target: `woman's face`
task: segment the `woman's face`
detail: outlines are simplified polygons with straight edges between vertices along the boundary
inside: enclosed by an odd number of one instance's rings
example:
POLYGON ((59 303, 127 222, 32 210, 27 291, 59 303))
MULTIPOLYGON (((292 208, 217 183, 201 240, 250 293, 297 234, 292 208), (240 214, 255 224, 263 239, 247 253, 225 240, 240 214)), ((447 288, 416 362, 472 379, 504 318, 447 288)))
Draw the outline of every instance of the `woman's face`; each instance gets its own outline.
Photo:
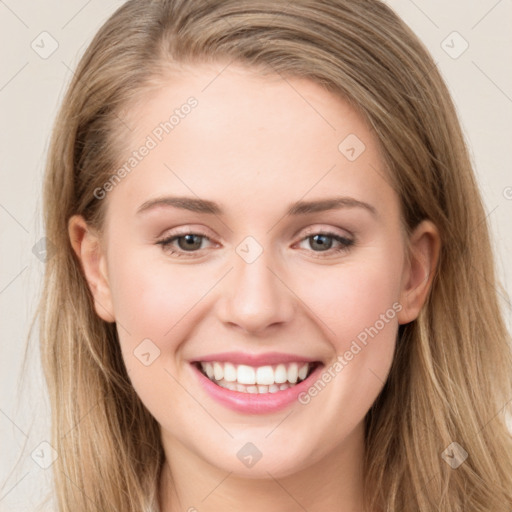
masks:
MULTIPOLYGON (((116 321, 123 358, 134 389, 160 426, 166 455, 183 454, 220 469, 249 477, 287 476, 334 454, 348 453, 361 446, 364 417, 384 385, 393 358, 398 325, 413 320, 423 302, 429 280, 430 239, 428 223, 413 241, 412 263, 407 263, 398 196, 391 188, 374 133, 350 105, 309 80, 258 76, 239 66, 202 65, 185 70, 167 86, 151 94, 123 119, 127 129, 124 173, 96 194, 107 202, 106 223, 99 247, 91 230, 74 247, 81 256, 94 297, 97 313, 107 321, 116 321), (224 384, 224 388, 205 377, 198 367, 224 384), (305 382, 288 387, 298 378, 305 382)), ((80 220, 70 222, 70 230, 78 240, 80 220)))

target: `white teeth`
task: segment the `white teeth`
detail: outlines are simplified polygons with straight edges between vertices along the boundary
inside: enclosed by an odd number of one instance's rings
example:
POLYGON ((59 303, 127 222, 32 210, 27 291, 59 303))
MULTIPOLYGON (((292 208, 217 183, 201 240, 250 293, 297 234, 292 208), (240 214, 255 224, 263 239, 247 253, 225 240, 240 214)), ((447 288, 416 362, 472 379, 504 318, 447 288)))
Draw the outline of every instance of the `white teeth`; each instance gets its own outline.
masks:
POLYGON ((225 363, 224 366, 224 379, 229 382, 235 382, 237 379, 237 371, 234 365, 230 363, 225 363))
POLYGON ((285 383, 286 382, 288 377, 287 374, 287 370, 285 365, 283 364, 279 364, 276 369, 275 372, 275 378, 274 382, 277 384, 285 383))
POLYGON ((237 369, 237 379, 238 383, 242 384, 251 385, 256 383, 256 376, 255 369, 252 367, 244 365, 239 365, 237 369))
POLYGON ((296 363, 292 363, 289 367, 288 372, 288 381, 291 383, 296 383, 298 378, 298 366, 296 363))
POLYGON ((268 365, 258 367, 254 367, 246 365, 237 365, 227 362, 201 362, 201 367, 207 376, 221 386, 232 390, 253 393, 273 393, 287 388, 306 378, 311 368, 312 364, 308 363, 299 363, 279 364, 274 366, 268 365))
POLYGON ((206 372, 207 375, 211 380, 214 376, 214 372, 212 363, 208 362, 206 363, 202 363, 203 370, 206 372))
POLYGON ((271 366, 258 367, 256 373, 256 380, 258 384, 265 385, 269 385, 274 384, 274 373, 271 366))
POLYGON ((224 376, 224 372, 223 367, 220 363, 215 362, 213 366, 215 380, 222 380, 224 376))

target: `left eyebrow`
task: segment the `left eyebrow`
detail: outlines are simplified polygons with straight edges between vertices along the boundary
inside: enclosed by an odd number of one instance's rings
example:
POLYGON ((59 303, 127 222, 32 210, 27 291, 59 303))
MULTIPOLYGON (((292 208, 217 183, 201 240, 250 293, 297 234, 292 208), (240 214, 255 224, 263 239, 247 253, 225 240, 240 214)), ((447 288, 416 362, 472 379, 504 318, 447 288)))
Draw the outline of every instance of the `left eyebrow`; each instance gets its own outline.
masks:
MULTIPOLYGON (((310 201, 299 201, 291 204, 287 210, 286 215, 295 216, 332 210, 344 208, 362 208, 370 212, 373 216, 378 217, 378 213, 375 207, 367 203, 351 197, 344 196, 310 201)), ((180 208, 199 213, 219 215, 223 215, 224 211, 219 204, 213 201, 203 199, 188 197, 175 197, 167 196, 149 200, 143 203, 137 210, 137 215, 160 206, 180 208)))
POLYGON ((286 214, 293 216, 319 212, 344 208, 363 208, 370 212, 373 216, 378 217, 378 213, 375 207, 367 203, 348 196, 342 196, 344 197, 327 198, 322 200, 308 201, 299 201, 291 205, 286 214))
POLYGON ((137 210, 137 214, 139 214, 161 206, 173 207, 187 210, 199 213, 206 213, 218 215, 223 214, 222 210, 218 204, 212 201, 189 197, 169 197, 162 197, 149 200, 143 203, 137 210))

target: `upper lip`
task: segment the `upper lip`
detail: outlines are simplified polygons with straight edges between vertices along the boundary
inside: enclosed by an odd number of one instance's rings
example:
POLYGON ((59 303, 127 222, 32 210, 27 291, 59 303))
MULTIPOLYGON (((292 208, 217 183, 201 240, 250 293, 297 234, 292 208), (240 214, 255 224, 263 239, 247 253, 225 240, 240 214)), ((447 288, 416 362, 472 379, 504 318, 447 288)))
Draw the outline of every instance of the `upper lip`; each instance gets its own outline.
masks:
POLYGON ((250 366, 257 366, 272 365, 284 363, 300 362, 307 363, 320 362, 319 359, 311 358, 293 354, 275 352, 271 352, 259 354, 251 354, 239 352, 225 352, 221 353, 211 354, 195 358, 190 362, 229 362, 235 364, 242 364, 250 366))

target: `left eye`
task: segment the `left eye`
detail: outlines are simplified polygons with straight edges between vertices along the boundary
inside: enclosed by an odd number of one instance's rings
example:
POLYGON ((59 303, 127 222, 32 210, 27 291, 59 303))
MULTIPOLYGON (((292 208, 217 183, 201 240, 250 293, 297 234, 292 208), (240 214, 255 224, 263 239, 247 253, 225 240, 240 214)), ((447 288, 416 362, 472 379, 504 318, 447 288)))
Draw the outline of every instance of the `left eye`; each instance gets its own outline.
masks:
MULTIPOLYGON (((191 257, 202 248, 202 243, 203 239, 210 240, 207 236, 196 233, 187 233, 186 234, 169 237, 158 241, 157 244, 162 246, 166 252, 178 256, 186 255, 191 257), (177 247, 173 244, 177 241, 177 247)), ((337 253, 348 250, 350 246, 354 245, 354 240, 344 237, 334 233, 326 232, 318 232, 305 237, 299 242, 309 241, 311 247, 316 247, 320 249, 312 251, 316 253, 337 253), (338 247, 332 248, 334 242, 338 243, 338 247)))
POLYGON ((337 253, 348 250, 351 245, 355 244, 353 240, 339 235, 334 233, 324 232, 309 235, 301 241, 309 241, 311 247, 315 246, 321 249, 318 251, 312 251, 315 252, 332 252, 337 253), (339 244, 338 247, 331 250, 333 244, 333 240, 339 244))
POLYGON ((182 253, 173 249, 172 250, 172 246, 173 242, 178 241, 178 249, 183 252, 195 252, 199 249, 201 249, 201 245, 202 239, 209 239, 204 235, 192 233, 187 233, 187 234, 175 236, 161 240, 156 243, 162 245, 166 252, 180 256, 182 253))

